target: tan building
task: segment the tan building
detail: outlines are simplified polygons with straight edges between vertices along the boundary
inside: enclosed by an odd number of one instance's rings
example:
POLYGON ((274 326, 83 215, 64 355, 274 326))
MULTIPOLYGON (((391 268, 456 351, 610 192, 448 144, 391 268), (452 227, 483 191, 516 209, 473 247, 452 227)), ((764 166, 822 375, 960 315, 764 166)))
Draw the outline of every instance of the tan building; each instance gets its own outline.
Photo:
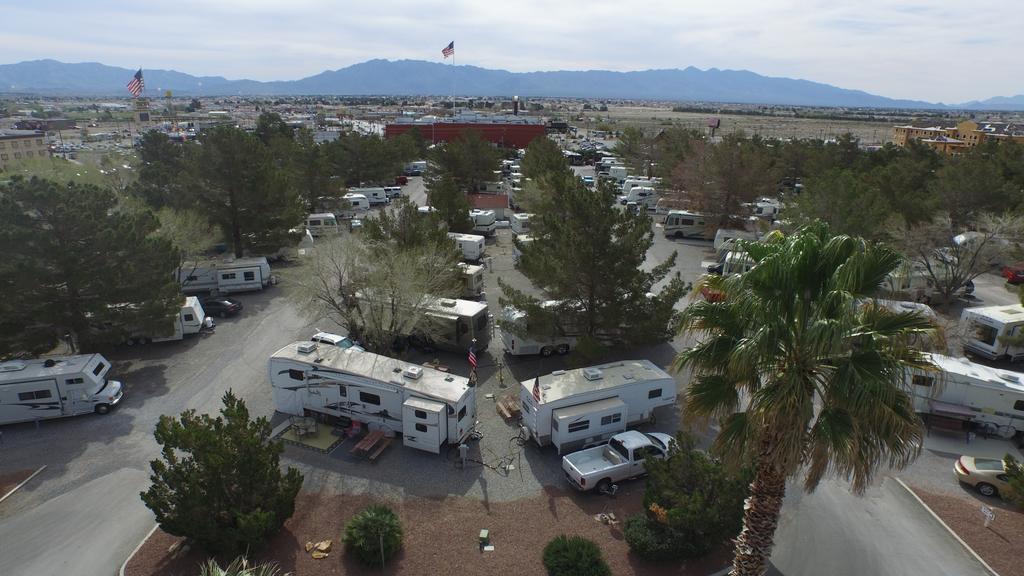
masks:
POLYGON ((1014 141, 1024 145, 1024 125, 1001 122, 980 122, 973 120, 964 120, 955 125, 947 125, 917 126, 913 125, 895 126, 893 140, 898 146, 906 146, 909 141, 918 140, 939 151, 949 154, 954 154, 989 140, 1014 141))
POLYGON ((42 131, 26 130, 0 130, 0 171, 5 170, 10 166, 21 161, 48 157, 49 153, 46 135, 42 131))

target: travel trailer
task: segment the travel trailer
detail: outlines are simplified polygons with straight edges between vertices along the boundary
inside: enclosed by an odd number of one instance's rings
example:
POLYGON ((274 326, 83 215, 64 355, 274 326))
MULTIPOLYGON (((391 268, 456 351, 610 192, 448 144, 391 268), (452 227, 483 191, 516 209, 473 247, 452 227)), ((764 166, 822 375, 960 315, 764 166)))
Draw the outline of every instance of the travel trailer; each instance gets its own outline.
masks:
POLYGON ((529 221, 533 214, 525 213, 518 213, 516 214, 512 214, 510 221, 510 228, 514 236, 524 235, 529 233, 530 226, 529 221))
POLYGON ((106 378, 112 364, 99 354, 88 354, 71 356, 9 361, 0 363, 0 425, 25 422, 91 413, 106 414, 123 398, 123 388, 120 382, 106 378))
POLYGON ((362 422, 370 428, 403 435, 403 445, 438 454, 444 444, 457 445, 468 437, 476 421, 476 388, 470 386, 467 378, 368 352, 308 342, 292 343, 275 352, 268 361, 268 371, 276 411, 295 416, 314 416, 333 423, 362 422))
MULTIPOLYGON (((428 301, 422 309, 431 325, 428 333, 404 334, 412 345, 466 353, 475 338, 477 350, 484 350, 489 343, 491 334, 489 309, 487 303, 461 299, 437 298, 433 296, 427 296, 428 301)), ((361 293, 356 295, 360 306, 369 309, 373 307, 372 313, 377 316, 385 316, 391 313, 391 301, 378 302, 361 293)), ((398 314, 404 313, 399 309, 398 314)))
POLYGON ((1024 345, 1007 342, 1007 339, 1018 339, 1024 332, 1024 305, 1017 305, 976 307, 963 309, 961 320, 961 326, 964 331, 964 351, 992 360, 1007 359, 1013 363, 1024 358, 1024 345))
POLYGON ((351 193, 356 194, 360 194, 366 197, 370 206, 381 205, 390 203, 391 200, 385 188, 381 187, 370 187, 368 188, 353 188, 348 191, 351 193))
POLYGON ((707 235, 706 217, 702 214, 688 211, 676 211, 674 210, 669 212, 663 226, 665 236, 671 238, 692 238, 705 239, 707 235))
POLYGON ((493 236, 497 228, 496 214, 494 210, 484 210, 472 209, 469 213, 470 218, 474 223, 473 233, 489 237, 493 236))
POLYGON ((306 220, 306 228, 310 234, 315 238, 323 236, 336 235, 341 231, 334 213, 315 213, 309 215, 306 220))
POLYGON ((653 420, 655 408, 675 405, 678 385, 673 377, 647 360, 628 360, 568 371, 559 370, 547 375, 521 382, 522 420, 531 437, 541 447, 551 444, 561 453, 600 443, 631 426, 653 420))
POLYGON ((481 266, 461 262, 457 264, 461 273, 461 277, 463 282, 463 290, 462 297, 471 300, 480 300, 484 298, 484 268, 481 266))
POLYGON ((1024 377, 1021 373, 999 369, 971 362, 966 358, 958 358, 930 353, 930 359, 938 368, 937 372, 909 370, 907 374, 907 384, 913 391, 916 412, 926 415, 964 421, 966 427, 1008 438, 1019 437, 1024 431, 1024 377))
POLYGON ((448 233, 449 238, 451 238, 462 253, 464 260, 474 262, 479 261, 483 254, 485 249, 485 240, 483 236, 470 234, 448 233))
POLYGON ((271 272, 269 263, 265 256, 255 258, 242 258, 200 263, 186 263, 178 270, 178 278, 182 285, 182 291, 186 294, 226 294, 238 292, 262 290, 271 283, 271 272))
POLYGON ((656 178, 648 178, 644 177, 630 176, 623 181, 621 188, 621 195, 627 195, 635 187, 641 187, 656 188, 660 182, 660 179, 656 178))
POLYGON ((140 331, 131 331, 124 340, 127 345, 143 344, 151 342, 178 341, 183 340, 185 336, 200 333, 204 327, 206 319, 205 311, 198 297, 194 296, 186 296, 184 304, 170 320, 169 330, 161 334, 151 334, 140 331))
POLYGON ((363 194, 347 193, 342 197, 349 203, 349 209, 345 211, 343 217, 348 218, 358 217, 359 214, 364 213, 369 210, 370 205, 367 197, 363 194))
MULTIPOLYGON (((547 357, 555 353, 562 355, 567 354, 576 347, 577 339, 581 334, 577 327, 565 324, 560 324, 554 327, 556 334, 548 335, 537 334, 537 330, 531 330, 526 313, 512 307, 505 307, 502 312, 499 330, 504 350, 507 354, 515 356, 526 355, 539 355, 547 357)), ((541 306, 547 308, 558 305, 560 301, 544 301, 541 306)))

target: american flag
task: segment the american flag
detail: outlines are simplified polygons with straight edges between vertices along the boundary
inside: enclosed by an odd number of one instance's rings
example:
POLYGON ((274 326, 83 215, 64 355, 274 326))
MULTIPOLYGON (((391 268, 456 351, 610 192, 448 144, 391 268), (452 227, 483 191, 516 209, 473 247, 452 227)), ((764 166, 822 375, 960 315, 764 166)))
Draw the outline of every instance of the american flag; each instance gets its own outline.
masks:
POLYGON ((138 97, 144 88, 144 82, 141 67, 135 74, 131 81, 127 85, 128 90, 132 95, 134 97, 138 97))
POLYGON ((477 368, 477 357, 475 351, 475 344, 471 344, 468 353, 468 361, 474 370, 477 368))
POLYGON ((442 52, 444 59, 454 55, 454 40, 448 44, 449 45, 442 49, 442 52))
POLYGON ((541 392, 539 380, 539 376, 536 376, 532 392, 533 397, 539 402, 541 398, 541 392))

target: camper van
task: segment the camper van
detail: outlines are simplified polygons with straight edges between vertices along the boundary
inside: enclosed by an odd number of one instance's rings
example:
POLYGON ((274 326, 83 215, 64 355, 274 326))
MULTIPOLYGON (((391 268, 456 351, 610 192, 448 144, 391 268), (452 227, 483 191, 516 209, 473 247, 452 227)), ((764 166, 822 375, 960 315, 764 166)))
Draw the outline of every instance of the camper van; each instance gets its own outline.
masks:
POLYGON ((102 355, 96 354, 69 356, 0 362, 0 425, 32 421, 91 413, 106 414, 123 398, 123 388, 121 382, 106 379, 111 365, 102 355))
MULTIPOLYGON (((467 352, 475 339, 477 351, 485 349, 489 343, 491 334, 489 309, 487 303, 461 299, 438 298, 434 296, 426 296, 425 305, 421 308, 429 323, 429 334, 422 332, 402 335, 408 338, 409 344, 425 348, 433 348, 458 352, 467 352)), ((379 302, 364 294, 358 292, 357 297, 360 306, 366 308, 374 308, 373 313, 378 316, 386 316, 391 313, 391 300, 379 302)), ((403 314, 400 309, 394 314, 403 314)))
POLYGON ((961 318, 961 326, 964 331, 964 349, 966 353, 973 354, 992 360, 1007 359, 1013 363, 1024 358, 1024 346, 1005 342, 1008 338, 1018 339, 1024 331, 1024 306, 1017 304, 1015 305, 977 307, 964 309, 961 318))
MULTIPOLYGON (((562 355, 567 354, 576 347, 577 338, 581 333, 576 326, 561 324, 555 327, 556 335, 540 335, 528 325, 527 314, 513 307, 505 307, 502 312, 499 331, 505 353, 513 356, 528 355, 539 355, 547 357, 555 353, 562 355)), ((547 308, 559 305, 559 301, 544 301, 541 306, 547 308)))
POLYGON ((185 263, 178 271, 179 280, 182 284, 182 291, 186 294, 226 294, 238 292, 262 290, 271 283, 271 272, 269 263, 265 257, 255 258, 243 258, 201 263, 185 263))
POLYGON ((1006 438, 1020 437, 1024 427, 1024 377, 1021 373, 999 369, 971 362, 966 358, 958 358, 935 354, 929 354, 930 359, 938 368, 937 372, 907 370, 907 386, 913 390, 915 409, 918 413, 962 421, 967 428, 977 429, 1006 438))
POLYGON ((390 203, 391 200, 384 187, 370 187, 368 188, 353 188, 349 190, 350 193, 359 194, 365 196, 370 206, 382 205, 390 203))
POLYGON ((530 224, 529 223, 532 214, 528 213, 518 213, 516 214, 512 214, 510 221, 510 228, 514 236, 525 235, 529 233, 530 224))
POLYGON ((497 228, 496 214, 494 210, 485 210, 473 209, 469 211, 469 215, 474 224, 473 233, 489 237, 493 236, 497 228))
POLYGON ((448 233, 449 238, 451 238, 462 253, 464 260, 474 262, 479 261, 483 255, 485 248, 485 240, 483 236, 470 234, 452 233, 448 233))
POLYGON ((359 214, 364 213, 368 210, 370 206, 368 198, 364 194, 350 193, 346 193, 343 197, 349 204, 350 208, 345 212, 344 217, 347 218, 353 218, 358 217, 359 214))
POLYGON ((484 298, 484 268, 481 266, 460 262, 457 265, 461 273, 461 277, 463 284, 463 290, 462 297, 471 300, 480 300, 484 298))
POLYGON ((667 216, 663 226, 665 237, 681 239, 684 238, 692 238, 705 239, 707 234, 706 229, 706 219, 703 214, 687 211, 670 211, 667 216))
POLYGON ((385 193, 388 199, 396 199, 402 197, 402 190, 401 186, 392 186, 388 187, 384 187, 385 193))
POLYGON ((267 362, 275 409, 279 412, 295 416, 312 415, 332 423, 356 421, 368 424, 370 428, 403 435, 403 445, 437 454, 445 444, 456 445, 468 438, 476 419, 476 388, 470 386, 467 378, 368 352, 362 352, 307 341, 292 343, 275 352, 267 362))
POLYGON ((306 228, 314 238, 338 234, 340 230, 337 220, 334 214, 330 213, 315 213, 308 216, 306 220, 306 228))
POLYGON ((521 382, 520 391, 523 424, 538 446, 554 445, 558 453, 598 444, 629 427, 653 420, 655 409, 676 404, 677 384, 673 377, 647 360, 629 360, 572 370, 558 370, 547 375, 521 382))

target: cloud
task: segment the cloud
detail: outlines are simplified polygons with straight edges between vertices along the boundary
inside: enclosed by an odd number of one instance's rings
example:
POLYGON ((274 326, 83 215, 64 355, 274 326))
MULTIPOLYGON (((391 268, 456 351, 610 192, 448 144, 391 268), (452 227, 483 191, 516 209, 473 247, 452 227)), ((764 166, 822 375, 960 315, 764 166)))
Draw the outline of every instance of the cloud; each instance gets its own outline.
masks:
POLYGON ((96 61, 128 67, 170 68, 190 73, 262 80, 295 79, 374 58, 441 60, 440 49, 454 38, 457 63, 519 71, 573 69, 627 70, 686 67, 747 69, 766 75, 802 78, 894 97, 953 102, 1024 91, 1019 75, 1006 73, 1019 67, 1017 55, 1024 53, 1024 38, 1012 32, 1024 25, 1024 4, 990 0, 965 3, 952 0, 861 0, 853 3, 834 0, 720 0, 601 2, 530 0, 503 3, 460 0, 434 1, 343 2, 324 0, 180 0, 176 2, 127 3, 110 1, 39 0, 4 6, 3 58, 15 61, 44 57, 68 61, 96 61))

